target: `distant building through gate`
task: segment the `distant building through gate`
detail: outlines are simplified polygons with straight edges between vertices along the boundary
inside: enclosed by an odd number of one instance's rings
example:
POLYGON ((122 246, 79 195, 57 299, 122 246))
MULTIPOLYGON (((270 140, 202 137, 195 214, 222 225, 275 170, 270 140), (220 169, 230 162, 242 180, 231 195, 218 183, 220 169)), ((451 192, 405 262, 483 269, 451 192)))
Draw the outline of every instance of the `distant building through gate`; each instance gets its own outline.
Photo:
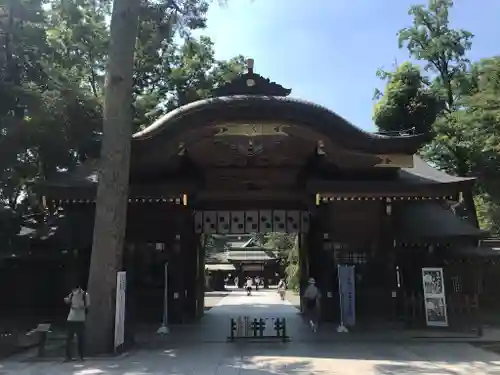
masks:
POLYGON ((206 258, 206 263, 205 268, 210 275, 213 282, 212 287, 220 291, 224 286, 224 280, 229 279, 228 282, 234 285, 236 279, 239 283, 238 287, 242 287, 246 277, 259 277, 263 282, 263 286, 266 287, 270 284, 277 284, 280 277, 284 277, 283 256, 277 249, 267 248, 263 247, 263 244, 257 243, 256 239, 250 234, 243 235, 212 235, 224 238, 223 245, 216 248, 215 252, 206 258))

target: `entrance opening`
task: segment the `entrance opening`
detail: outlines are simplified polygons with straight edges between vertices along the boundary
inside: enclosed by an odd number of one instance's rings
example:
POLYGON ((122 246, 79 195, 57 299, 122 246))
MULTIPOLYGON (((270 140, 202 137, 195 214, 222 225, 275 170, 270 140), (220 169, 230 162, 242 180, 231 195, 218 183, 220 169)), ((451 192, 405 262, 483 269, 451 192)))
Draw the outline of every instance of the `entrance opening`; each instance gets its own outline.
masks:
POLYGON ((307 276, 307 271, 300 264, 300 255, 305 249, 301 247, 301 234, 297 232, 266 232, 264 233, 230 234, 202 234, 201 239, 204 255, 205 299, 204 297, 205 315, 202 319, 203 331, 213 333, 214 325, 230 336, 230 321, 235 322, 233 335, 249 337, 261 334, 267 337, 277 337, 275 323, 285 321, 288 328, 285 335, 295 332, 303 326, 300 314, 300 280, 307 276), (255 327, 262 323, 262 331, 252 333, 252 329, 241 328, 249 324, 255 327))
POLYGON ((222 298, 234 291, 245 291, 247 285, 251 285, 253 291, 277 292, 277 287, 281 280, 285 281, 287 286, 287 300, 297 305, 301 276, 301 271, 299 263, 299 233, 271 232, 267 233, 236 234, 222 235, 218 234, 210 235, 202 235, 202 243, 204 247, 205 261, 205 312, 221 303, 222 298))

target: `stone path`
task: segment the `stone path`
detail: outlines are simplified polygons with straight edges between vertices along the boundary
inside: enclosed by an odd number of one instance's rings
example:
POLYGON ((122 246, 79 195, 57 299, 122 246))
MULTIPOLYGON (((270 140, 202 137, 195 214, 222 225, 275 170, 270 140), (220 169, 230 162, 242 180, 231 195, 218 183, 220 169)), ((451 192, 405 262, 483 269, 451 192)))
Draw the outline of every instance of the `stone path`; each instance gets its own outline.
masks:
POLYGON ((240 315, 265 316, 271 314, 279 316, 296 316, 298 312, 296 308, 292 306, 290 302, 281 300, 275 290, 265 290, 253 291, 251 295, 248 297, 246 291, 238 290, 233 291, 220 301, 210 312, 212 314, 229 316, 240 315))
POLYGON ((294 307, 287 302, 282 302, 275 292, 263 291, 255 292, 248 298, 244 292, 233 291, 208 312, 200 325, 193 326, 195 336, 183 335, 190 332, 173 332, 168 340, 156 342, 154 347, 135 351, 119 358, 97 359, 88 359, 84 362, 62 363, 58 360, 37 363, 24 361, 19 357, 0 362, 0 375, 60 375, 64 374, 81 375, 156 375, 164 374, 177 375, 307 375, 311 374, 332 375, 336 374, 377 375, 387 374, 410 375, 430 374, 457 375, 500 375, 500 356, 462 343, 450 343, 366 342, 343 340, 332 340, 328 342, 295 340, 289 343, 225 343, 227 320, 231 315, 248 315, 257 317, 282 316, 286 317, 291 327, 296 327, 291 335, 304 335, 299 329, 306 327, 294 307))
POLYGON ((173 345, 154 350, 135 352, 127 357, 96 360, 89 359, 82 363, 67 363, 55 362, 27 363, 8 361, 0 362, 0 375, 60 375, 64 374, 83 375, 156 375, 164 374, 177 375, 307 375, 311 374, 332 375, 373 375, 377 374, 418 375, 423 374, 442 375, 498 375, 500 371, 500 356, 478 349, 466 344, 418 344, 406 345, 396 344, 340 343, 328 344, 314 343, 306 345, 293 343, 285 344, 257 344, 239 345, 218 343, 198 345, 173 345))
POLYGON ((275 319, 280 318, 286 318, 287 324, 292 330, 298 325, 303 326, 301 317, 297 314, 300 312, 287 301, 281 301, 276 291, 271 291, 267 290, 261 291, 253 291, 249 297, 245 291, 238 290, 232 292, 215 306, 204 319, 215 321, 224 321, 223 326, 227 336, 228 328, 228 322, 231 317, 235 318, 239 316, 247 316, 251 319, 264 319, 266 323, 265 335, 274 335, 273 327, 275 319))
MULTIPOLYGON (((233 290, 208 311, 206 311, 204 316, 198 324, 175 326, 171 327, 171 333, 168 340, 178 342, 221 343, 226 342, 229 335, 230 317, 247 316, 258 319, 263 318, 269 322, 267 329, 272 331, 273 320, 276 318, 286 318, 289 329, 289 335, 297 329, 299 329, 307 331, 307 326, 303 322, 298 310, 287 301, 281 301, 275 290, 253 291, 251 296, 247 296, 245 291, 241 290, 233 290)), ((150 334, 145 338, 149 340, 150 334)), ((156 347, 156 342, 152 344, 156 347)))

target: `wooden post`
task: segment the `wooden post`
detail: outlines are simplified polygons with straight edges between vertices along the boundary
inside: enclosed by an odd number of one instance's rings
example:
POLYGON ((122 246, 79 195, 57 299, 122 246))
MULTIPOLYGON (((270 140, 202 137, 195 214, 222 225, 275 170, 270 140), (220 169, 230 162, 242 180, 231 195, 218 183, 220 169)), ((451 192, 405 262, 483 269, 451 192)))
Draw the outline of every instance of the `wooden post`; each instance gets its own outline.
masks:
POLYGON ((385 264, 385 271, 389 277, 387 277, 385 282, 386 288, 385 292, 388 297, 383 299, 388 302, 389 310, 388 308, 387 315, 388 319, 395 321, 398 315, 397 311, 398 299, 402 297, 398 295, 396 260, 394 233, 393 229, 394 209, 392 199, 387 198, 383 205, 381 233, 380 238, 378 256, 383 256, 384 260, 382 264, 385 264))
POLYGON ((196 292, 197 294, 197 318, 201 318, 204 313, 205 304, 204 306, 205 300, 205 248, 201 245, 200 236, 194 233, 192 234, 196 236, 195 240, 197 249, 197 278, 196 292))

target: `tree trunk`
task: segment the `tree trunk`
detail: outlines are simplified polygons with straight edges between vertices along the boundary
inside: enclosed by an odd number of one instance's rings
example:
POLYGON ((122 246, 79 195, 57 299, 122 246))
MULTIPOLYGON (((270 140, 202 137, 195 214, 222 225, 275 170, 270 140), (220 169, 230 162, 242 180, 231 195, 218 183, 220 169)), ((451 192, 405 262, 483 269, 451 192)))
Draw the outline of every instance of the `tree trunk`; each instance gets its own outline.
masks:
POLYGON ((96 209, 88 287, 91 303, 87 324, 87 343, 90 351, 96 353, 111 352, 113 348, 116 282, 116 273, 121 270, 126 224, 131 140, 132 132, 132 115, 131 111, 132 101, 133 67, 135 44, 137 33, 140 4, 139 0, 114 0, 110 31, 110 45, 105 90, 103 125, 103 138, 100 162, 100 170, 96 204, 96 209))

